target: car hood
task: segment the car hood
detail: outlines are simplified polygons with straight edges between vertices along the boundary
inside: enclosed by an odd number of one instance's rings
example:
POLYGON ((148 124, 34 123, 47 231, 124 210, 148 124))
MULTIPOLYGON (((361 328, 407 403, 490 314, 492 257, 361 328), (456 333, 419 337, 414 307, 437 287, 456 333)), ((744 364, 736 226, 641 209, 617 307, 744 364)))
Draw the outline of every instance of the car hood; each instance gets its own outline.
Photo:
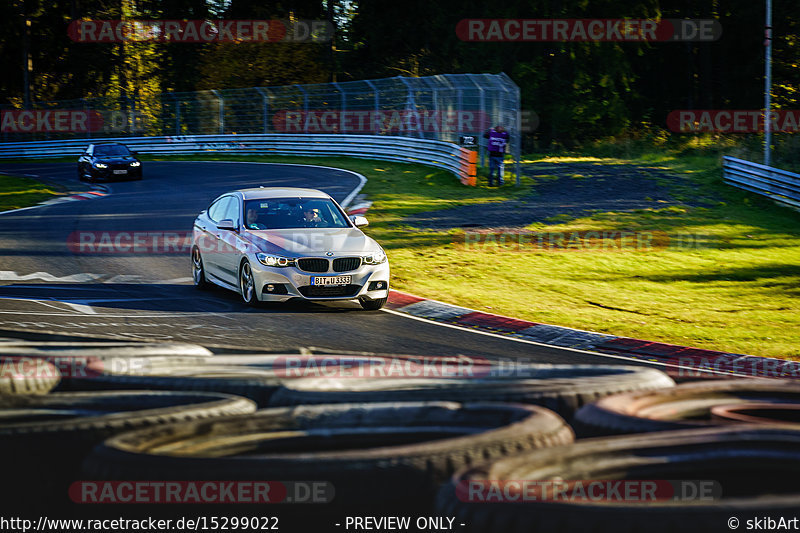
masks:
POLYGON ((243 236, 254 245, 257 250, 267 253, 292 255, 293 256, 320 256, 332 251, 335 256, 346 254, 371 252, 379 249, 377 242, 364 234, 361 230, 354 228, 335 228, 325 229, 315 228, 313 229, 256 230, 247 230, 243 236))

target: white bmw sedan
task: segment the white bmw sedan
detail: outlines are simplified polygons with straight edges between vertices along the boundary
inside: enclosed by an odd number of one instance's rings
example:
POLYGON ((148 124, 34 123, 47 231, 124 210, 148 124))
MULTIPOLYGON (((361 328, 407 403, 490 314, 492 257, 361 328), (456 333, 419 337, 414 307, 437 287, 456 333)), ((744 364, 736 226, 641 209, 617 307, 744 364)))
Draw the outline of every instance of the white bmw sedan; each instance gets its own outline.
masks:
POLYGON ((363 308, 369 310, 378 310, 387 302, 390 272, 385 252, 377 242, 358 229, 369 224, 364 216, 348 217, 344 210, 326 193, 312 189, 263 187, 229 192, 218 197, 195 219, 191 254, 193 279, 196 287, 205 288, 211 283, 239 292, 246 303, 254 305, 261 301, 280 302, 295 299, 318 301, 345 300, 358 300, 363 308))

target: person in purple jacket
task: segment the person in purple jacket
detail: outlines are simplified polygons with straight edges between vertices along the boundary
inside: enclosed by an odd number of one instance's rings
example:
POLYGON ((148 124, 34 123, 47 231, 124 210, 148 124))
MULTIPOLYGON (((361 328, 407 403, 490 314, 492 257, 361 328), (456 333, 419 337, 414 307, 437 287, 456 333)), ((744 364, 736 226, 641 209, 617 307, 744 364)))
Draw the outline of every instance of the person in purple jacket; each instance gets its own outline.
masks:
POLYGON ((509 134, 502 125, 498 125, 484 133, 483 137, 488 139, 487 148, 489 152, 489 171, 488 186, 493 186, 495 172, 497 172, 497 185, 501 187, 504 183, 504 157, 509 138, 509 134))

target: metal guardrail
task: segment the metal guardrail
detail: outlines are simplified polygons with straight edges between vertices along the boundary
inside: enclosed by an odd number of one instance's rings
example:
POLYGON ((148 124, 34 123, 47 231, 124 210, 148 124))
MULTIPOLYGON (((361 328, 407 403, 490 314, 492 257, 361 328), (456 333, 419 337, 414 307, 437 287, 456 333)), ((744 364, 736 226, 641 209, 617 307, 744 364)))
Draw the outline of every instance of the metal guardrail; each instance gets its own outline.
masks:
POLYGON ((779 169, 752 162, 731 157, 725 156, 723 160, 723 174, 725 182, 737 187, 766 196, 776 201, 795 208, 800 208, 800 175, 779 169))
POLYGON ((348 135, 335 134, 256 134, 252 135, 200 135, 196 136, 81 139, 19 143, 0 143, 0 159, 79 156, 90 142, 122 142, 138 153, 152 155, 175 155, 217 153, 240 154, 273 154, 303 156, 342 156, 422 164, 450 171, 465 184, 475 185, 476 153, 448 142, 395 136, 348 135))

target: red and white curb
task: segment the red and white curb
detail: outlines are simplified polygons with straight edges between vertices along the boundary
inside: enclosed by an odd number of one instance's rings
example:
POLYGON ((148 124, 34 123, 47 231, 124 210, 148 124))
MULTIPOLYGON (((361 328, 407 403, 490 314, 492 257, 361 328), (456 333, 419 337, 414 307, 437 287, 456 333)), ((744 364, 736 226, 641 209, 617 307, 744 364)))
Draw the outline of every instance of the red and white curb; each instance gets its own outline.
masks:
POLYGON ((372 205, 372 201, 366 200, 366 196, 359 194, 354 200, 352 205, 346 210, 349 215, 364 215, 372 205))
POLYGON ((670 374, 676 374, 683 377, 714 377, 737 376, 800 379, 800 362, 787 360, 746 355, 662 343, 533 322, 472 310, 394 290, 390 290, 387 308, 394 311, 429 320, 521 339, 547 345, 597 352, 668 365, 670 374))
MULTIPOLYGON (((100 185, 95 185, 93 190, 62 196, 41 202, 32 206, 8 210, 4 211, 0 211, 0 215, 2 215, 39 208, 41 207, 55 205, 69 202, 78 201, 90 200, 108 196, 111 192, 110 188, 100 185)), ((32 175, 24 175, 27 177, 39 177, 32 175)))
POLYGON ((48 200, 39 204, 40 206, 51 205, 75 201, 90 200, 106 196, 110 193, 99 190, 91 190, 93 191, 88 191, 48 200))

